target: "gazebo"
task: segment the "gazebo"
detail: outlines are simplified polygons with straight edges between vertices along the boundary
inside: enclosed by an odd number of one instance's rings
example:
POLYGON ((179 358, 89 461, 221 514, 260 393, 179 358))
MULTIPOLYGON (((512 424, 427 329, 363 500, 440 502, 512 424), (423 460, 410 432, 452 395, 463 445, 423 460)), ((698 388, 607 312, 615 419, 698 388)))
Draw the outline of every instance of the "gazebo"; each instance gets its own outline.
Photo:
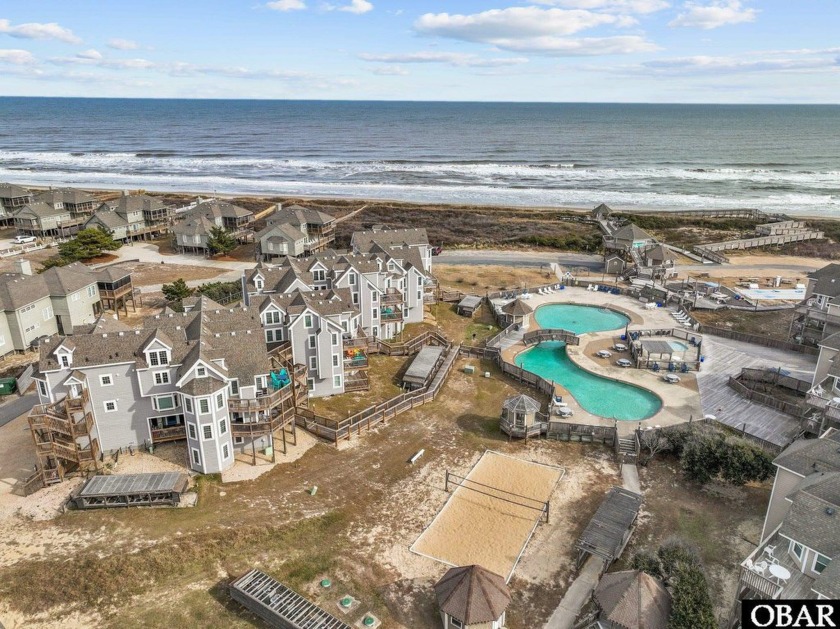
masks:
POLYGON ((598 610, 598 626, 608 629, 667 629, 671 605, 671 598, 663 583, 658 579, 638 570, 628 570, 604 574, 594 592, 594 597, 598 610))
POLYGON ((476 565, 450 568, 435 585, 435 591, 444 629, 501 629, 505 624, 505 613, 511 599, 510 592, 503 577, 476 565))
POLYGON ((502 312, 505 316, 507 325, 518 324, 521 328, 526 329, 529 327, 530 317, 534 309, 522 300, 518 298, 502 307, 502 312))
POLYGON ((500 429, 510 437, 524 438, 540 435, 540 424, 537 418, 537 414, 540 410, 541 406, 538 401, 524 394, 520 394, 506 399, 503 405, 500 420, 500 429))

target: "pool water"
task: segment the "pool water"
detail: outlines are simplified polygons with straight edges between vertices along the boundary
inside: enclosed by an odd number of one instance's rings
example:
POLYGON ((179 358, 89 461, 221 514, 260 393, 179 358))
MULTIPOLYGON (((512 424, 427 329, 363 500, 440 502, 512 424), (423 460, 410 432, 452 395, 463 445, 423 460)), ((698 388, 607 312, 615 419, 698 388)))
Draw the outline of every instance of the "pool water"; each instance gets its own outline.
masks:
POLYGON ((517 365, 548 380, 556 382, 566 388, 583 409, 598 416, 620 420, 637 421, 650 417, 660 409, 661 401, 657 396, 642 388, 595 375, 577 366, 567 355, 564 342, 554 341, 542 343, 518 355, 515 361, 517 365))
POLYGON ((590 306, 585 306, 569 304, 550 304, 538 308, 535 313, 536 322, 543 328, 557 328, 580 334, 624 328, 631 321, 628 317, 612 310, 590 306))
POLYGON ((683 352, 689 348, 686 344, 679 341, 668 341, 671 348, 676 352, 683 352))

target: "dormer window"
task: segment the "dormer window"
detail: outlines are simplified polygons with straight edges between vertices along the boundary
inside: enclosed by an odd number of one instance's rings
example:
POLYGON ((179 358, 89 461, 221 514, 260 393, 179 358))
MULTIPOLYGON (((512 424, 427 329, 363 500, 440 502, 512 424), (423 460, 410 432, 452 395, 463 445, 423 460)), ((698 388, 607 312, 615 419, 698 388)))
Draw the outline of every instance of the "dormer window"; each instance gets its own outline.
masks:
POLYGON ((169 363, 169 355, 168 351, 164 350, 157 351, 152 351, 148 352, 148 361, 151 366, 165 365, 169 363))
POLYGON ((72 362, 69 354, 60 354, 59 359, 61 366, 66 368, 70 366, 72 362))
POLYGON ((255 286, 257 290, 262 290, 264 286, 264 281, 261 279, 255 279, 255 286))
POLYGON ((323 282, 325 279, 325 271, 321 269, 320 269, 313 271, 313 276, 315 281, 319 282, 323 282))
POLYGON ((312 316, 310 315, 305 315, 304 320, 304 324, 306 328, 311 328, 312 326, 312 316))
POLYGON ((278 324, 281 322, 280 317, 280 311, 267 311, 264 316, 264 321, 266 325, 273 324, 278 324))
POLYGON ((351 286, 356 284, 356 273, 352 272, 349 275, 349 283, 351 286))
POLYGON ((202 378, 207 376, 207 371, 205 367, 200 366, 196 368, 196 377, 202 378))

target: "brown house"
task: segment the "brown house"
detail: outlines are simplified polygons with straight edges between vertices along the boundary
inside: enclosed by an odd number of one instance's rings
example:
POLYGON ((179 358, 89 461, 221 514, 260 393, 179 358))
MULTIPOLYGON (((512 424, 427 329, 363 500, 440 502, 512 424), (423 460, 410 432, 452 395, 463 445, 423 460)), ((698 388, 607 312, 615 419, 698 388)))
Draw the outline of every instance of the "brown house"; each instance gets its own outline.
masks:
POLYGON ((444 629, 502 629, 505 625, 505 613, 511 599, 511 595, 504 578, 477 565, 452 568, 434 585, 444 629))
POLYGON ((657 579, 637 569, 604 574, 594 592, 594 599, 599 611, 598 619, 593 626, 602 629, 667 629, 671 605, 671 598, 663 583, 657 579))

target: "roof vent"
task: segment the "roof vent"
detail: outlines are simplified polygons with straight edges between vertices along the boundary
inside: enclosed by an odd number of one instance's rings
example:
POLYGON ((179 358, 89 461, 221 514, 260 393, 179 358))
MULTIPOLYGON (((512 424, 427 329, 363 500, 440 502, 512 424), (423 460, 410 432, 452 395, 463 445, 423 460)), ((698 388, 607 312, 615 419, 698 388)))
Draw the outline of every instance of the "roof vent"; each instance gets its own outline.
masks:
POLYGON ((825 513, 830 516, 833 516, 835 513, 835 509, 831 507, 827 507, 825 510, 825 513))
POLYGON ((249 335, 253 332, 250 329, 246 331, 246 334, 250 334, 249 335))
POLYGON ((121 331, 117 334, 121 337, 124 336, 124 332, 122 331, 121 331))
POLYGON ((216 333, 213 335, 217 338, 220 338, 221 334, 220 336, 220 333, 216 333))
POLYGON ((235 331, 231 331, 230 335, 233 336, 237 335, 236 334, 236 332, 235 331))
POLYGON ((176 330, 181 330, 181 326, 179 325, 177 325, 176 328, 176 330))
POLYGON ((139 329, 134 331, 135 335, 139 335, 140 334, 140 330, 139 329))
POLYGON ((107 333, 103 333, 102 336, 103 338, 107 338, 108 334, 107 336, 107 333))

